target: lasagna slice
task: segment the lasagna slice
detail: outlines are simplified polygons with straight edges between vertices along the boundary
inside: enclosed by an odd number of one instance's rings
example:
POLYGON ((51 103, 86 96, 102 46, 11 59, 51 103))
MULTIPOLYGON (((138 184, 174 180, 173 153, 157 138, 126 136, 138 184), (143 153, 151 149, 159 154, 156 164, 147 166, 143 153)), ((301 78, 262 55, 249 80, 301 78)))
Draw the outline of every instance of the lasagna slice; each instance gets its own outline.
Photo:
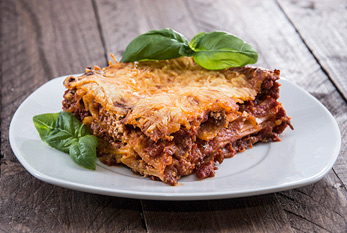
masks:
POLYGON ((64 95, 63 110, 72 113, 84 123, 99 140, 97 151, 100 161, 108 165, 124 164, 140 175, 147 176, 174 186, 181 177, 194 173, 201 179, 214 176, 217 163, 222 163, 225 158, 229 158, 260 141, 280 141, 279 134, 283 132, 287 126, 291 127, 290 120, 278 99, 280 86, 278 82, 280 72, 251 67, 233 68, 217 71, 206 70, 195 63, 192 58, 184 57, 170 60, 123 63, 112 63, 106 68, 87 68, 83 76, 66 78, 64 84, 67 89, 64 95))

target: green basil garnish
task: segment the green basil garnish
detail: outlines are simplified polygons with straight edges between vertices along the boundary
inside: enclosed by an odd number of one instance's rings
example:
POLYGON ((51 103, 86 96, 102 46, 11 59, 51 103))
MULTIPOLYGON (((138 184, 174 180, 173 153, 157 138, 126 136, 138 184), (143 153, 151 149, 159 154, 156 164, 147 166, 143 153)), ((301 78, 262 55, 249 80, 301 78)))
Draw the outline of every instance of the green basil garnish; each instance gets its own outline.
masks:
POLYGON ((130 43, 127 47, 123 56, 120 62, 126 62, 150 60, 163 60, 176 58, 181 57, 180 50, 186 50, 190 51, 187 39, 181 34, 170 29, 163 29, 161 30, 153 30, 139 36, 132 41, 130 43))
POLYGON ((76 118, 73 114, 63 111, 59 113, 50 113, 38 115, 33 117, 33 120, 35 127, 39 133, 41 140, 50 146, 63 152, 69 153, 71 158, 78 164, 86 168, 95 170, 96 151, 97 141, 97 137, 90 135, 88 128, 76 118))
POLYGON ((257 52, 248 44, 241 39, 235 36, 225 32, 215 31, 217 32, 205 33, 200 33, 195 36, 191 41, 190 46, 195 52, 193 57, 195 62, 207 69, 212 70, 218 70, 227 68, 232 67, 239 67, 244 66, 248 64, 253 64, 257 62, 258 56, 257 52))
POLYGON ((97 141, 95 136, 91 135, 87 135, 80 138, 77 143, 72 144, 69 149, 69 154, 73 161, 82 166, 89 169, 95 170, 96 166, 95 167, 96 151, 97 141))
POLYGON ((211 70, 218 70, 233 67, 238 67, 256 63, 258 58, 257 52, 248 44, 241 39, 227 32, 217 31, 209 33, 201 32, 194 37, 189 44, 187 39, 179 33, 171 29, 163 29, 159 30, 153 30, 141 35, 136 38, 127 46, 121 62, 145 61, 150 60, 163 60, 177 58, 183 56, 192 56, 196 63, 205 68, 211 70))
POLYGON ((40 137, 41 137, 42 141, 46 141, 46 138, 53 129, 55 129, 57 120, 59 115, 59 113, 46 113, 48 114, 44 114, 38 115, 33 117, 33 121, 36 128, 39 133, 40 137))

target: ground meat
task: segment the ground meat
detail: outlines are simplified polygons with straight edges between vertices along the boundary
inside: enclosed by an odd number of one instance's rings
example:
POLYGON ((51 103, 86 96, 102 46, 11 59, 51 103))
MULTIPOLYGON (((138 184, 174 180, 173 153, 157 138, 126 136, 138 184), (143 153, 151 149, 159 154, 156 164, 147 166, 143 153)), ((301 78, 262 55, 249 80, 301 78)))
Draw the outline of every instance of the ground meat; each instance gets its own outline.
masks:
MULTIPOLYGON (((290 121, 280 103, 277 101, 279 89, 279 85, 276 81, 278 75, 275 71, 276 75, 266 79, 262 84, 261 91, 256 97, 254 101, 247 101, 239 105, 239 113, 238 118, 225 127, 218 129, 216 136, 210 140, 197 138, 198 133, 202 123, 210 123, 214 125, 222 125, 226 122, 224 113, 205 112, 202 118, 197 120, 189 130, 183 127, 178 131, 172 134, 174 140, 170 141, 161 139, 155 142, 143 133, 139 128, 135 128, 131 125, 124 125, 121 118, 126 116, 117 117, 104 110, 100 104, 95 103, 95 108, 99 110, 99 116, 86 126, 90 129, 103 143, 97 151, 100 161, 108 165, 113 165, 118 163, 120 154, 114 154, 107 152, 109 147, 115 151, 127 144, 127 136, 135 132, 135 136, 143 146, 141 152, 137 158, 142 161, 142 156, 148 156, 152 159, 163 158, 168 158, 162 161, 173 161, 164 166, 163 182, 172 185, 176 185, 179 179, 184 176, 195 173, 198 178, 202 179, 215 175, 216 163, 222 163, 224 159, 233 157, 237 152, 241 152, 251 147, 256 143, 260 141, 265 141, 270 139, 276 141, 280 140, 278 135, 283 132, 288 125, 292 128, 290 121), (266 118, 265 122, 258 126, 260 130, 253 133, 243 133, 243 127, 248 120, 255 119, 266 118), (244 117, 243 113, 247 113, 244 117)), ((91 115, 90 111, 86 111, 81 97, 77 95, 75 90, 67 90, 64 95, 63 108, 65 111, 72 112, 78 119, 82 120, 91 115)), ((125 108, 126 106, 122 103, 117 102, 114 106, 125 108)), ((159 179, 152 175, 152 179, 159 179)))
POLYGON ((196 169, 195 173, 198 178, 203 179, 209 177, 214 177, 215 175, 215 165, 213 160, 210 161, 204 164, 196 169))

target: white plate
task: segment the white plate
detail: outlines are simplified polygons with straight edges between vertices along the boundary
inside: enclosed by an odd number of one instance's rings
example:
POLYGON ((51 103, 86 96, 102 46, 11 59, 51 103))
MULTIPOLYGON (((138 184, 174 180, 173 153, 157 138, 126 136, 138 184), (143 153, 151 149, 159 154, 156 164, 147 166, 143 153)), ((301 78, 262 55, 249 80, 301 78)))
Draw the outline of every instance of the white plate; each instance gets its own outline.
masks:
POLYGON ((76 190, 113 196, 133 198, 163 200, 195 200, 228 198, 254 195, 280 191, 303 186, 317 181, 327 174, 332 167, 339 153, 341 141, 339 129, 333 117, 323 105, 313 97, 302 89, 286 80, 281 80, 281 101, 289 116, 292 116, 292 123, 295 130, 286 129, 281 136, 282 142, 261 143, 246 151, 238 154, 233 158, 224 160, 217 171, 215 177, 199 180, 193 175, 182 178, 177 186, 173 187, 163 183, 135 175, 126 167, 106 167, 99 162, 95 172, 85 169, 75 164, 68 155, 49 147, 41 141, 32 121, 33 116, 44 113, 61 112, 61 105, 64 88, 62 84, 65 77, 59 77, 48 82, 38 89, 27 98, 17 110, 11 122, 10 129, 10 143, 14 153, 23 166, 34 176, 39 179, 52 184, 76 190))

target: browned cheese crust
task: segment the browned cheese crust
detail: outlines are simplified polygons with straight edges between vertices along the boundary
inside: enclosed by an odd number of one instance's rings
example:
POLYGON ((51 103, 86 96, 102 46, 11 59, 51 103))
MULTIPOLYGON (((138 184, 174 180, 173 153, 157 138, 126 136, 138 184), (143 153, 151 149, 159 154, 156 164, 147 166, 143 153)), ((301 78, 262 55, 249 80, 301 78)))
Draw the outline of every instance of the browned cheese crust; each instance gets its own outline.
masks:
POLYGON ((279 70, 271 71, 259 68, 244 67, 213 71, 207 70, 194 63, 193 59, 185 57, 171 60, 161 61, 111 64, 103 69, 86 69, 86 73, 78 77, 69 77, 63 82, 67 89, 64 95, 63 110, 74 113, 99 139, 98 156, 102 162, 109 165, 124 164, 137 173, 173 185, 183 176, 195 173, 200 179, 215 175, 216 163, 222 163, 225 157, 233 157, 236 152, 243 151, 259 141, 280 141, 278 136, 288 125, 292 128, 290 121, 281 105, 277 100, 279 96, 279 70))

